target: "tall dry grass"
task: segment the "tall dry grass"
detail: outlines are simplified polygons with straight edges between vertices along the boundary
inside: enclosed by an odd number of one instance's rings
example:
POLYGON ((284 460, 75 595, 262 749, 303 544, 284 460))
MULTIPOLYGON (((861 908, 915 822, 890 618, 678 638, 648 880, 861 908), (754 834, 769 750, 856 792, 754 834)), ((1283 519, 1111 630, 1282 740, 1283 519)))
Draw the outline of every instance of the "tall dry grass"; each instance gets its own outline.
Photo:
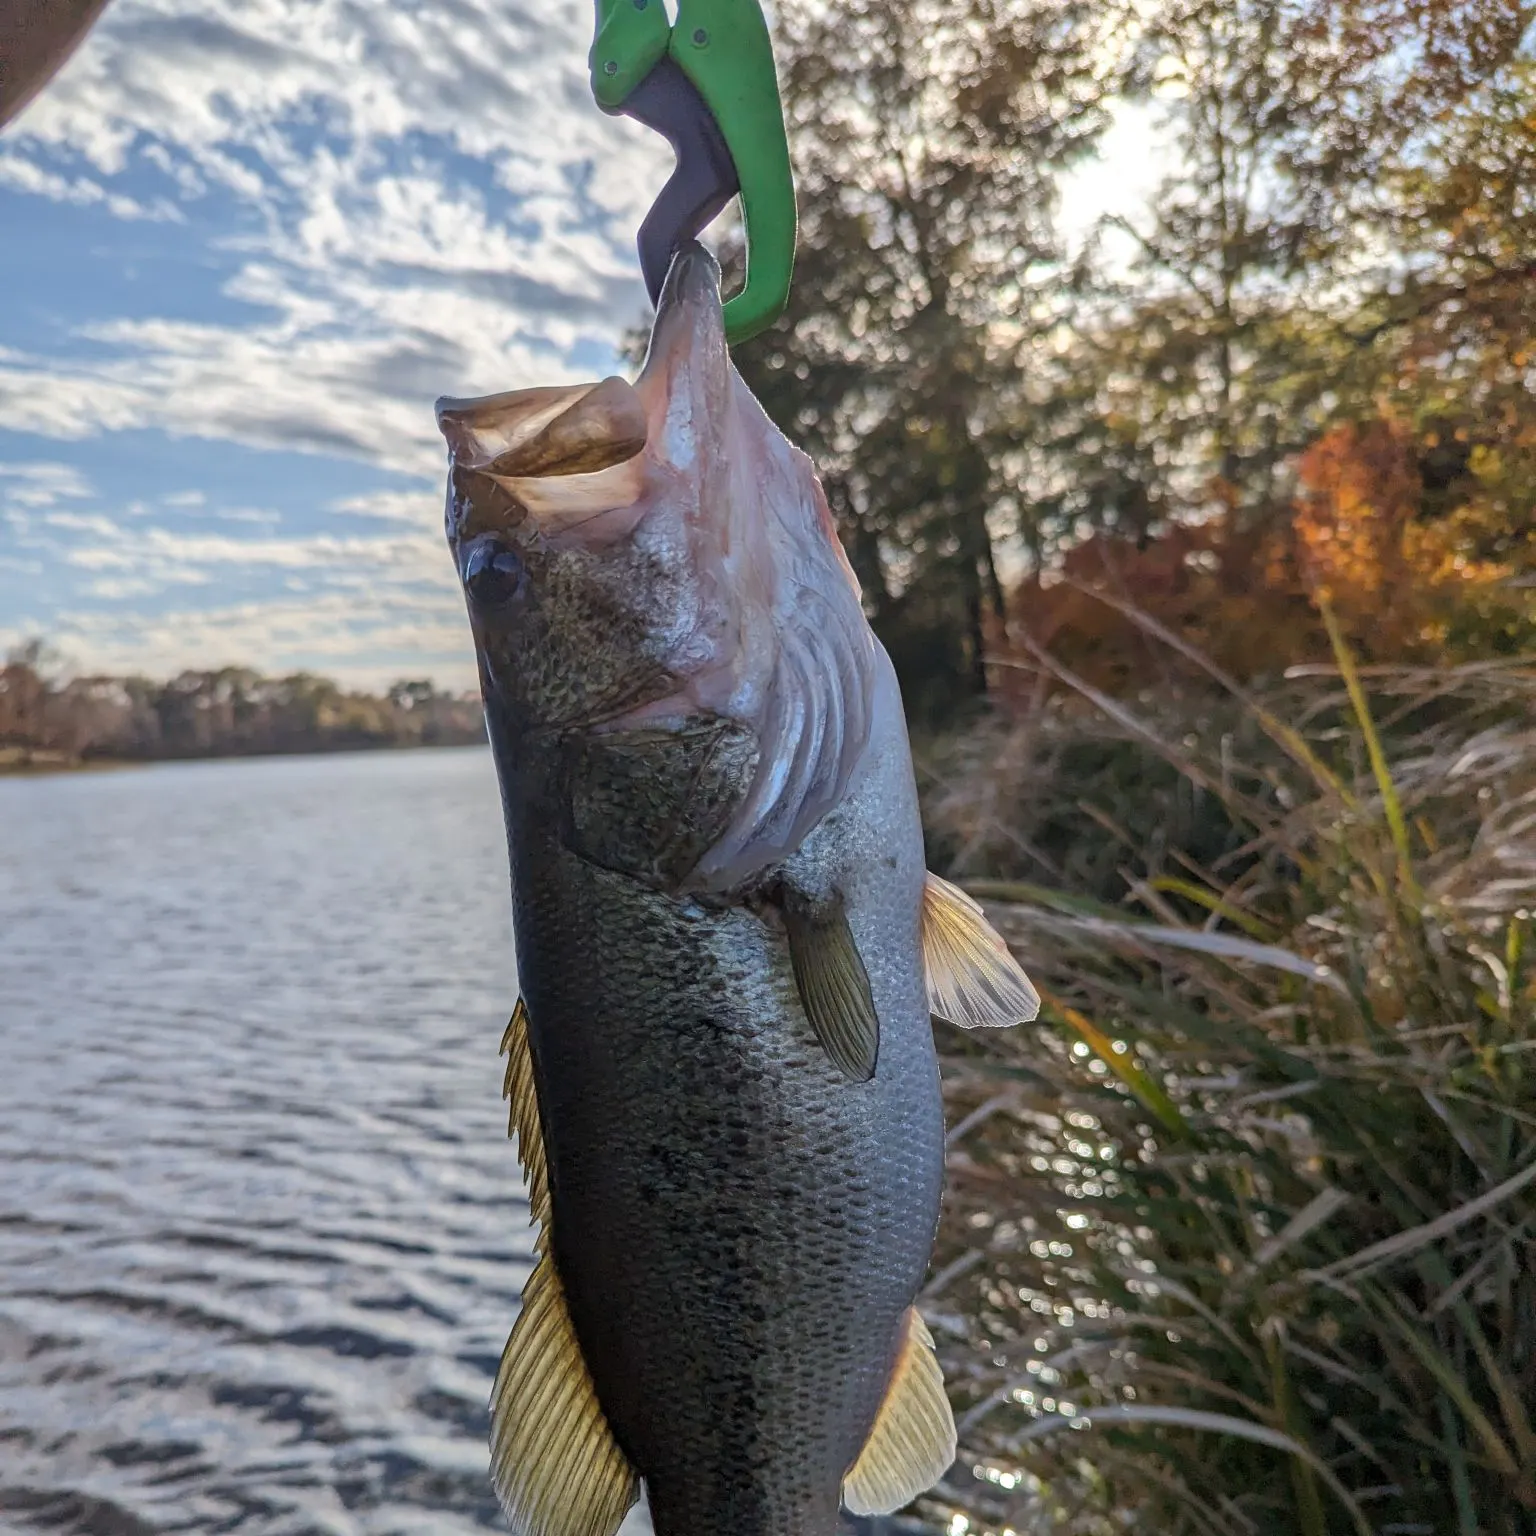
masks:
POLYGON ((987 905, 1048 1000, 1037 1029, 943 1036, 951 1118, 951 1199, 927 1299, 957 1400, 962 1460, 924 1512, 956 1532, 1274 1536, 1366 1535, 1517 1536, 1536 1531, 1536 984, 1530 926, 1536 903, 1536 663, 1358 674, 1348 654, 1253 697, 1160 634, 1178 668, 1159 697, 1127 704, 1097 695, 1038 650, 1024 662, 1067 687, 929 759, 928 816, 936 851, 987 905))

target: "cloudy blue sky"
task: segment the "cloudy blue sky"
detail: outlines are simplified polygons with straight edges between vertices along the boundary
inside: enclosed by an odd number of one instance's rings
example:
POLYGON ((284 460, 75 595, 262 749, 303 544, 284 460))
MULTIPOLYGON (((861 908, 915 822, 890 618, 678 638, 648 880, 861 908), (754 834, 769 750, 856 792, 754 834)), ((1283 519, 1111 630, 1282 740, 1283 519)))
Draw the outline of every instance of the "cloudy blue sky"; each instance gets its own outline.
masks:
MULTIPOLYGON (((440 531, 443 455, 432 417, 433 398, 600 376, 616 366, 614 340, 646 312, 632 235, 671 164, 662 141, 594 110, 585 84, 591 0, 438 0, 407 6, 372 0, 113 0, 104 19, 50 87, 0 137, 0 647, 42 633, 80 669, 168 674, 182 667, 245 661, 273 672, 306 667, 370 687, 405 674, 465 687, 473 680, 466 627, 440 531)), ((1068 213, 1081 222, 1125 181, 1125 164, 1108 163, 1083 177, 1068 213)))

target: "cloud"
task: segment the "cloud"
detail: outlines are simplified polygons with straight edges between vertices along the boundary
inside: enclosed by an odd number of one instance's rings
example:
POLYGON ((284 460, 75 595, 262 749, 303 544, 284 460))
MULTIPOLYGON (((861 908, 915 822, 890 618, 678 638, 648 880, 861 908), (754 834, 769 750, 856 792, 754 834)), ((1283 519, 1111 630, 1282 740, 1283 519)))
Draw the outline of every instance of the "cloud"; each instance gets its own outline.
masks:
POLYGON ((54 462, 0 462, 0 507, 25 508, 29 509, 50 507, 63 500, 88 498, 93 493, 91 484, 77 468, 66 464, 54 462))
POLYGON ((40 521, 46 548, 56 569, 84 573, 84 595, 107 600, 148 597, 189 585, 224 593, 248 588, 254 582, 277 583, 280 590, 320 593, 342 591, 359 595, 352 633, 377 627, 376 601, 387 591, 394 600, 406 591, 447 613, 457 602, 457 584, 440 539, 413 529, 398 529, 379 536, 321 534, 248 536, 120 522, 103 513, 65 510, 45 512, 40 521))
POLYGON ((159 199, 151 206, 121 194, 110 192, 98 182, 84 176, 68 177, 48 171, 31 161, 13 154, 0 155, 0 187, 45 197, 53 201, 78 205, 103 204, 114 217, 127 220, 141 219, 181 222, 183 217, 179 210, 167 200, 159 199))
POLYGON ((344 515, 373 518, 381 521, 410 523, 420 527, 429 527, 438 534, 443 524, 444 492, 435 487, 432 491, 384 492, 338 499, 327 504, 327 510, 344 515))
POLYGON ((116 536, 121 530, 110 519, 101 514, 65 511, 45 513, 40 521, 48 527, 108 537, 116 536))
POLYGON ((256 508, 222 508, 213 510, 207 514, 219 521, 257 525, 274 526, 281 522, 281 515, 268 509, 256 508))
POLYGON ((13 642, 30 633, 46 633, 79 669, 172 675, 181 669, 252 663, 272 672, 314 668, 371 685, 403 674, 430 675, 453 686, 472 686, 473 668, 459 588, 440 534, 397 524, 384 534, 240 536, 208 529, 182 531, 116 519, 104 513, 63 508, 46 511, 39 520, 34 543, 42 559, 13 566, 20 575, 44 563, 55 579, 73 580, 72 595, 45 617, 16 615, 0 628, 0 642, 13 642))
MULTIPOLYGON (((475 685, 474 661, 462 612, 418 594, 391 591, 373 610, 372 620, 360 634, 358 620, 369 616, 355 594, 335 593, 208 607, 178 607, 149 618, 100 612, 79 614, 63 625, 54 637, 74 666, 85 672, 128 673, 138 671, 168 677, 182 670, 246 664, 259 657, 261 667, 273 675, 296 670, 320 670, 350 685, 377 688, 405 675, 430 675, 446 686, 467 690, 475 685)), ((21 634, 0 632, 0 643, 21 639, 21 634)))
POLYGON ((434 0, 431 6, 384 5, 375 0, 117 0, 55 81, 6 132, 0 152, 0 211, 54 208, 70 218, 70 251, 95 250, 101 263, 45 306, 0 306, 0 430, 24 448, 0 469, 0 639, 47 631, 82 667, 160 673, 223 661, 280 670, 310 665, 365 682, 411 673, 472 685, 467 625, 441 535, 443 456, 433 399, 588 378, 616 364, 616 341, 645 311, 633 234, 672 163, 660 137, 594 109, 584 73, 592 16, 589 0, 434 0), (298 466, 270 507, 236 478, 254 448, 298 466), (367 465, 358 493, 337 496, 338 463, 367 465))
MULTIPOLYGON (((216 478, 179 497, 139 497, 119 486, 117 506, 39 523, 34 516, 64 499, 91 500, 90 479, 12 475, 0 484, 0 551, 17 574, 47 562, 42 592, 0 583, 0 595, 32 608, 32 626, 59 632, 95 661, 162 669, 196 653, 168 641, 162 607, 178 591, 210 600, 264 589, 274 611, 291 615, 296 583, 316 615, 302 630, 315 655, 344 670, 366 669, 381 624, 359 605, 327 640, 339 611, 315 597, 357 583, 359 571, 412 570, 430 612, 415 632, 450 657, 463 651, 462 618, 441 542, 442 448, 432 416, 433 399, 586 376, 643 308, 631 237, 669 161, 660 140, 594 110, 583 78, 590 14, 586 4, 562 3, 519 11, 498 0, 454 0, 428 8, 384 7, 362 0, 115 0, 102 24, 6 139, 0 184, 14 194, 88 209, 108 222, 160 220, 166 235, 217 262, 225 312, 188 318, 172 290, 157 310, 77 320, 64 348, 0 343, 0 427, 81 449, 108 434, 159 429, 170 437, 352 459, 422 486, 323 501, 318 510, 420 541, 291 534, 272 510, 236 505, 216 478), (217 538, 209 522, 265 530, 266 539, 217 538), (91 610, 110 605, 111 646, 92 627, 91 610)), ((251 617, 220 637, 263 665, 290 640, 251 617)))
POLYGON ((103 536, 109 543, 71 552, 70 563, 90 569, 115 568, 132 569, 154 561, 172 561, 185 566, 273 566, 294 569, 317 567, 338 570, 361 562, 375 575, 381 567, 427 568, 430 560, 447 568, 447 559, 434 542, 413 534, 382 538, 341 538, 336 536, 240 538, 217 534, 180 534, 161 528, 128 531, 106 518, 73 516, 71 526, 103 536))
POLYGON ((229 299, 266 308, 271 319, 214 324, 143 318, 81 329, 94 347, 62 368, 54 357, 11 352, 0 369, 0 426, 67 438, 134 427, 365 457, 394 468, 426 471, 432 397, 572 378, 577 350, 609 347, 643 308, 631 233, 664 177, 668 157, 658 138, 596 112, 584 86, 589 7, 565 2, 521 10, 490 0, 395 8, 363 0, 117 0, 77 56, 23 117, 0 174, 11 188, 62 201, 103 200, 117 217, 198 217, 198 204, 232 199, 242 230, 221 243, 235 263, 224 287, 229 299), (124 189, 148 181, 167 183, 153 200, 124 189))

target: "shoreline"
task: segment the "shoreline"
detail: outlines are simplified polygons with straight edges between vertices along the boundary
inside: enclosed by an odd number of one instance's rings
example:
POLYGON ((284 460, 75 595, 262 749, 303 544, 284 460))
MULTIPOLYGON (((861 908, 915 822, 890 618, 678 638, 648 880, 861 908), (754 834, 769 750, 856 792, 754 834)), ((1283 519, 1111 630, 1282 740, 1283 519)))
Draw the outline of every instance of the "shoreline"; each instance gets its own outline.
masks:
POLYGON ((171 764, 238 762, 305 757, 340 756, 481 747, 488 745, 483 739, 424 742, 375 743, 362 745, 320 744, 311 747, 245 752, 212 752, 204 754, 171 754, 151 757, 115 758, 99 757, 75 758, 59 753, 0 748, 0 780, 111 772, 171 764))
POLYGON ((77 773, 104 772, 145 765, 142 761, 107 759, 92 760, 55 758, 47 754, 34 754, 26 758, 11 759, 0 755, 0 779, 15 778, 34 778, 77 773))

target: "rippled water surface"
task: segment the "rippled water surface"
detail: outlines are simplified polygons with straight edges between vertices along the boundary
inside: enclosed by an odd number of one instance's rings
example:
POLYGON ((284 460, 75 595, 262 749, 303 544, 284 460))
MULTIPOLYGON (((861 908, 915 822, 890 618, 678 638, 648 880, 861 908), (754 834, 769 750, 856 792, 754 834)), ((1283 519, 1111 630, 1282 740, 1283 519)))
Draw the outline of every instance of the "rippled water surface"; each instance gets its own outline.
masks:
POLYGON ((486 1475, 485 1399, 532 1255, 526 1203, 500 1097, 499 1037, 515 994, 504 850, 492 763, 481 749, 192 765, 0 782, 0 1530, 108 1533, 443 1533, 502 1528, 486 1475))

